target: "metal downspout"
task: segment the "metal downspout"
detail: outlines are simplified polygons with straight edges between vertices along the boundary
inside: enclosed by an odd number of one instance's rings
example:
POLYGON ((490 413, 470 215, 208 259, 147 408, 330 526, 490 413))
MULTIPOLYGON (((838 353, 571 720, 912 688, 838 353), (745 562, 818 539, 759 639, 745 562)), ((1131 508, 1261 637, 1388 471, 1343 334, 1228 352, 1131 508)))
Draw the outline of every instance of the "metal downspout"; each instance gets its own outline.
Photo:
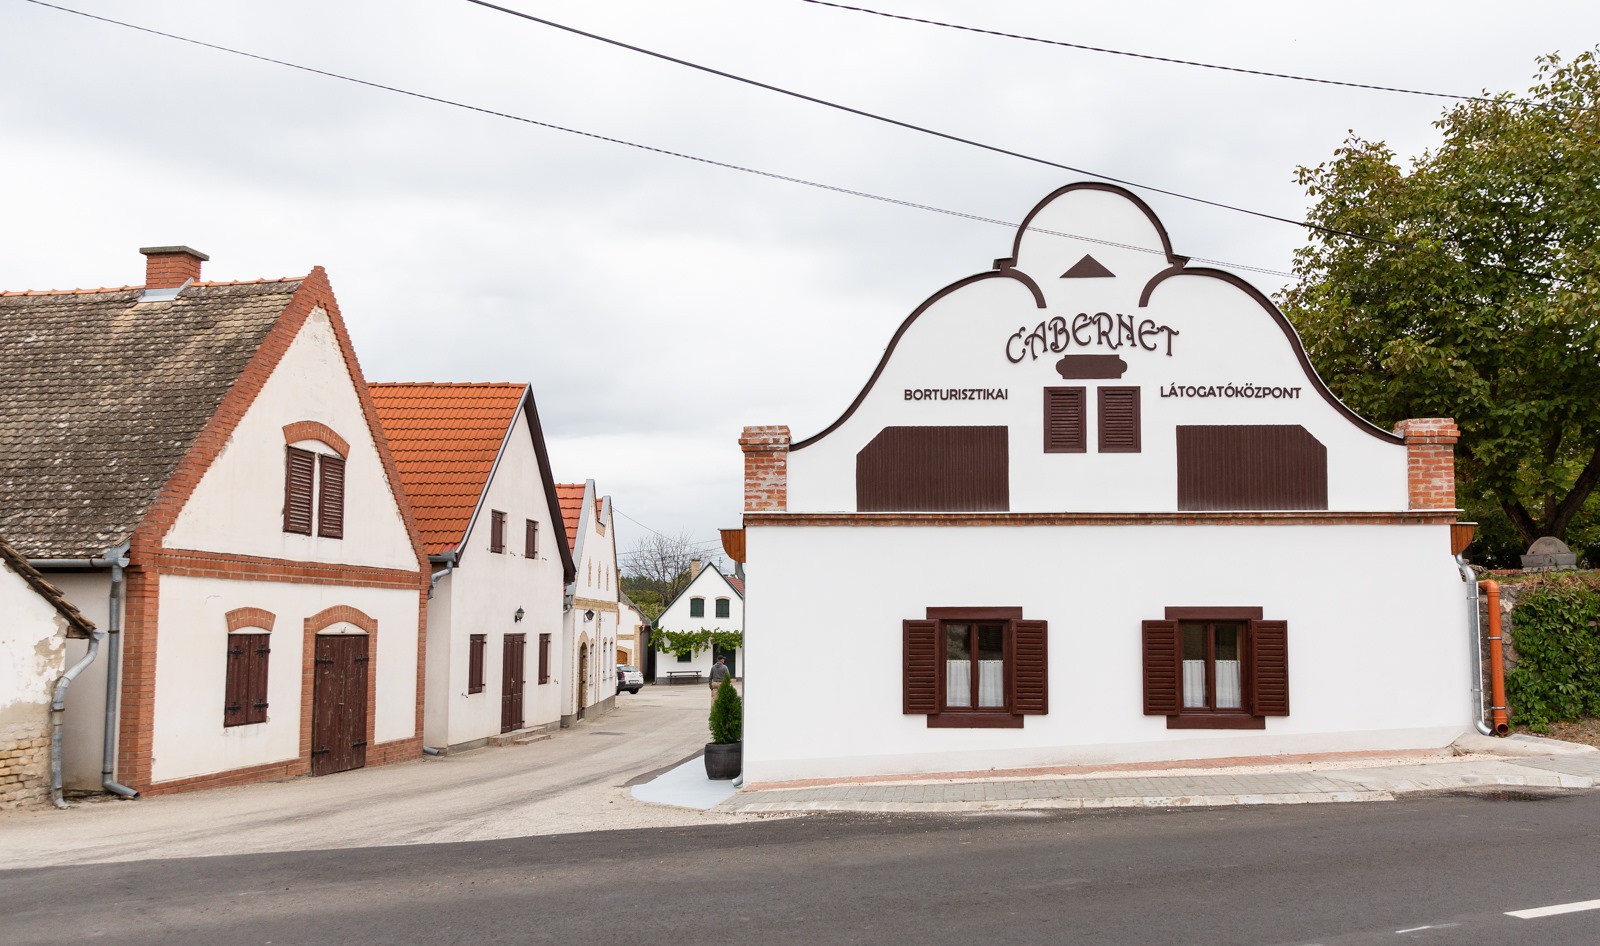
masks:
POLYGON ((457 552, 450 552, 438 557, 445 565, 445 567, 431 573, 428 599, 432 600, 437 583, 452 572, 456 566, 457 552))
POLYGON ((128 563, 127 553, 130 546, 125 544, 107 552, 112 568, 109 618, 107 630, 107 683, 101 782, 106 791, 123 797, 138 798, 140 793, 114 780, 119 709, 121 608, 123 596, 124 569, 128 563))
POLYGON ((1454 559, 1468 589, 1469 611, 1469 627, 1473 644, 1474 666, 1472 694, 1474 727, 1481 735, 1493 735, 1494 729, 1485 721, 1486 711, 1483 699, 1484 686, 1483 673, 1483 644, 1479 611, 1479 593, 1477 577, 1460 554, 1454 559))
POLYGON ((51 742, 50 747, 51 801, 59 809, 70 808, 64 798, 62 777, 61 740, 66 697, 70 684, 96 659, 101 642, 106 637, 106 631, 96 628, 91 636, 86 655, 64 673, 54 689, 51 707, 51 742))

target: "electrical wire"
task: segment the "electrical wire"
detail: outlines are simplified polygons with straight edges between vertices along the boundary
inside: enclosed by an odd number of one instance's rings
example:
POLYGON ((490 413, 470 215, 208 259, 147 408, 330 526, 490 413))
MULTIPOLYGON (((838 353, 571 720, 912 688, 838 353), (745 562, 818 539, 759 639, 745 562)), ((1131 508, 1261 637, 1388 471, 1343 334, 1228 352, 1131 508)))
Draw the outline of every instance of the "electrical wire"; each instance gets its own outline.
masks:
POLYGON ((1417 90, 1405 88, 1305 76, 1166 57, 1017 34, 917 17, 890 13, 884 11, 822 0, 801 0, 806 3, 881 17, 1004 38, 1151 61, 1265 77, 1360 89, 1493 104, 1504 103, 1543 107, 1544 103, 1509 97, 1499 98, 1417 90))
MULTIPOLYGON (((1014 229, 1020 227, 1018 223, 876 194, 693 155, 563 126, 274 58, 94 14, 39 0, 24 0, 36 5, 149 34, 225 53, 481 114, 710 166, 879 202, 1014 229)), ((1164 250, 1129 245, 1061 231, 1030 227, 1031 231, 1161 255, 1164 250)), ((1293 279, 1295 274, 1265 268, 1200 257, 1189 257, 1194 261, 1293 279)))

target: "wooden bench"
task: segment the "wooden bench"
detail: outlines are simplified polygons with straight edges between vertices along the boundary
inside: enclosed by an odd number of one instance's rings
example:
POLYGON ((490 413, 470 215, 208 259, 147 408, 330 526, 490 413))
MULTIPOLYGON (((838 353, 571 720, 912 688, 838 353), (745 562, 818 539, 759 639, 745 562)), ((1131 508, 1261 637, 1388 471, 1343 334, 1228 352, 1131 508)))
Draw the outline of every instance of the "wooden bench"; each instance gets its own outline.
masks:
POLYGON ((669 679, 669 685, 674 685, 678 682, 680 678, 699 682, 702 676, 702 671, 694 670, 696 671, 670 671, 665 674, 669 679))

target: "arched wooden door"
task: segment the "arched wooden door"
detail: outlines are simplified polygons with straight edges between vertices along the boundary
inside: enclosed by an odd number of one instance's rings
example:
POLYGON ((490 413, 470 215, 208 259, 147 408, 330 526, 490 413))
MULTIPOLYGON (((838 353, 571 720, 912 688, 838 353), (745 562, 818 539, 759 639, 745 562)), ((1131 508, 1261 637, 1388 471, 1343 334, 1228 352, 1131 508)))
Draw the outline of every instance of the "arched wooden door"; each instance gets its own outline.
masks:
POLYGON ((589 694, 589 645, 585 642, 580 645, 578 669, 578 704, 576 716, 580 719, 584 718, 589 694))

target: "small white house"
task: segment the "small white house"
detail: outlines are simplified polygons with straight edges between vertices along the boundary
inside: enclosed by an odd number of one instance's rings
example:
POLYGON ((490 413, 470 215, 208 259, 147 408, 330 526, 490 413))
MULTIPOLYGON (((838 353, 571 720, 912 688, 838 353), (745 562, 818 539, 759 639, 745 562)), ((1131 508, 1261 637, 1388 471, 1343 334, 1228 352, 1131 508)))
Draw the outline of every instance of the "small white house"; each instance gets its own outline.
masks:
POLYGON ((1472 664, 1467 591, 1452 553, 1454 424, 1447 419, 1405 420, 1393 432, 1371 425, 1335 398, 1316 375, 1293 327, 1260 291, 1234 274, 1189 264, 1148 206, 1125 189, 1077 183, 1052 193, 1027 216, 1005 258, 934 293, 902 322, 866 385, 835 423, 798 441, 782 426, 745 428, 744 552, 750 569, 752 672, 746 680, 744 767, 749 781, 1445 746, 1472 726, 1472 664), (836 687, 819 699, 815 676, 791 672, 795 651, 825 655, 863 685, 836 687))
POLYGON ((593 479, 580 484, 558 484, 557 490, 574 563, 574 576, 568 584, 564 628, 566 678, 571 682, 563 694, 562 726, 612 711, 617 693, 616 662, 621 592, 611 498, 599 496, 593 479))
POLYGON ((650 626, 650 622, 643 612, 625 593, 619 593, 619 610, 617 648, 617 663, 642 667, 644 657, 640 650, 641 642, 645 637, 645 632, 650 626))
POLYGON ((0 809, 45 799, 50 793, 51 704, 56 687, 67 671, 66 656, 68 637, 90 639, 97 629, 51 584, 4 540, 0 538, 0 809))
MULTIPOLYGON (((703 567, 697 559, 691 562, 691 580, 666 607, 654 623, 657 629, 672 632, 743 632, 745 628, 744 592, 742 579, 722 573, 713 565, 703 567)), ((674 683, 685 674, 699 673, 703 683, 717 657, 726 657, 727 665, 736 677, 743 677, 743 648, 726 648, 715 646, 702 650, 680 652, 658 651, 656 658, 656 683, 674 683)))
POLYGON ((386 383, 369 386, 434 572, 428 608, 427 680, 423 738, 429 747, 454 750, 474 749, 500 737, 559 727, 563 705, 559 671, 564 589, 574 572, 542 430, 529 384, 386 383))

